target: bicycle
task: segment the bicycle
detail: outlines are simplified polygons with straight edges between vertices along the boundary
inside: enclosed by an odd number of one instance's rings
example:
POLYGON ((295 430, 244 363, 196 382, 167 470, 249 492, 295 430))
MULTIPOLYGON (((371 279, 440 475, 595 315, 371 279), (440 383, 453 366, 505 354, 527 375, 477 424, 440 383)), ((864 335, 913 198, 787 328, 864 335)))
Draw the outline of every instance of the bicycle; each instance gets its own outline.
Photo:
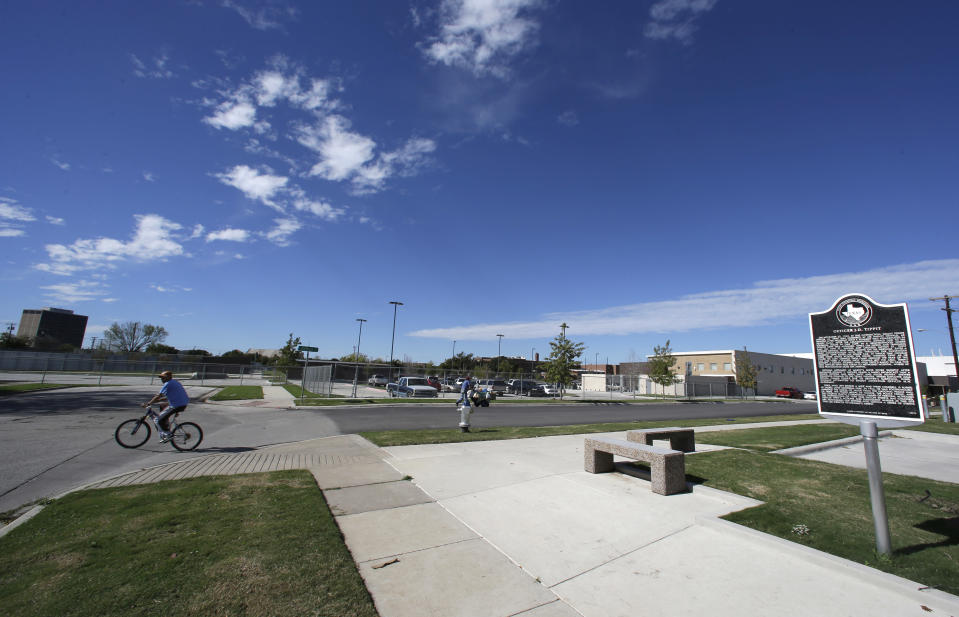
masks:
MULTIPOLYGON (((154 424, 157 424, 159 415, 156 410, 156 406, 150 405, 143 417, 126 420, 119 425, 115 432, 115 441, 124 448, 138 448, 148 441, 152 432, 148 418, 152 419, 154 424)), ((200 426, 192 422, 177 423, 176 419, 180 412, 176 412, 168 418, 171 435, 170 444, 179 451, 190 451, 195 449, 203 439, 203 432, 200 426)))

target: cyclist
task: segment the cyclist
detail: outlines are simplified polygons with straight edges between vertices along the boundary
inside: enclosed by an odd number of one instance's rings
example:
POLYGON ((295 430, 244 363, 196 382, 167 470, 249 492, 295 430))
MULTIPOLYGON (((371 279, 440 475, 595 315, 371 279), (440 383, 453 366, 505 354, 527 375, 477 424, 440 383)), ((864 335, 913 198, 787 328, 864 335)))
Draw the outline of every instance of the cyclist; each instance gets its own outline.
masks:
POLYGON ((159 402, 167 401, 167 405, 161 405, 161 411, 157 419, 157 424, 160 432, 161 442, 169 441, 172 437, 167 419, 173 414, 184 411, 190 402, 189 397, 181 383, 174 379, 172 372, 167 370, 160 373, 159 376, 164 385, 161 389, 149 402, 142 404, 144 408, 159 402))

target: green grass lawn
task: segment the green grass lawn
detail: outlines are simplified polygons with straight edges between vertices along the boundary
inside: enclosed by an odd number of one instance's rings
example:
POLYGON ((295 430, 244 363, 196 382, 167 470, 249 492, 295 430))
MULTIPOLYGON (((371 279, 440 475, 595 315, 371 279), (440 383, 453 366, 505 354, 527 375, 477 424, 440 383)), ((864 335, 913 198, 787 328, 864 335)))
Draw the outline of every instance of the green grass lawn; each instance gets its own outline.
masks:
POLYGON ((690 420, 673 420, 648 422, 606 423, 536 427, 474 427, 470 433, 463 433, 457 428, 458 416, 451 415, 451 429, 441 429, 377 431, 363 432, 362 436, 379 446, 391 446, 513 439, 560 435, 613 432, 645 428, 680 427, 743 424, 782 421, 794 421, 818 419, 818 415, 811 414, 724 419, 690 420))
POLYGON ((200 478, 137 486, 81 491, 48 504, 37 516, 0 539, 0 614, 22 617, 56 616, 305 615, 376 617, 375 608, 318 487, 306 470, 200 478))
MULTIPOLYGON (((884 473, 884 487, 893 553, 890 557, 877 555, 867 471, 837 465, 751 450, 724 450, 692 455, 686 458, 687 480, 764 501, 764 505, 730 514, 724 518, 742 525, 886 571, 953 594, 959 593, 959 485, 915 477, 884 473), (801 524, 809 530, 803 535, 797 534, 801 524)), ((747 447, 758 441, 754 436, 745 436, 739 446, 747 447)), ((779 442, 788 443, 795 440, 785 437, 779 442)))
POLYGON ((225 386, 215 395, 209 398, 211 400, 220 401, 264 399, 263 391, 261 386, 225 386))

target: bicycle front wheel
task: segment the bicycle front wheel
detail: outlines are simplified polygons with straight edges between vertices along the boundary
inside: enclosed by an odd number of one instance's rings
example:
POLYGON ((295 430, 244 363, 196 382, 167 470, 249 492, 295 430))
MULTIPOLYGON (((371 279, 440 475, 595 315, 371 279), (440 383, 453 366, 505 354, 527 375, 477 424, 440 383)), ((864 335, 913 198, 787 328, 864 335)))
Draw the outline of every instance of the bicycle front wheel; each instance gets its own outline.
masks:
POLYGON ((151 430, 148 423, 139 419, 131 419, 121 423, 117 428, 115 432, 115 439, 119 445, 125 448, 136 448, 142 446, 149 438, 151 434, 151 430))
POLYGON ((173 431, 173 435, 171 443, 175 449, 182 451, 188 451, 193 450, 199 445, 203 438, 203 432, 199 425, 191 422, 184 422, 176 426, 173 431))

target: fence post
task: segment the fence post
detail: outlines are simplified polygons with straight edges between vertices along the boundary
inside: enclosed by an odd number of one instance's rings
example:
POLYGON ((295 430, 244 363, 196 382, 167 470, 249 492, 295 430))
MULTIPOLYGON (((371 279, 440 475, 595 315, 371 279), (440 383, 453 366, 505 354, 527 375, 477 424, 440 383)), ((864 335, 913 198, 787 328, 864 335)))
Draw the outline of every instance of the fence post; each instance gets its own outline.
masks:
POLYGON ((43 371, 41 380, 41 384, 45 383, 45 378, 49 363, 49 356, 45 356, 45 365, 43 371))

